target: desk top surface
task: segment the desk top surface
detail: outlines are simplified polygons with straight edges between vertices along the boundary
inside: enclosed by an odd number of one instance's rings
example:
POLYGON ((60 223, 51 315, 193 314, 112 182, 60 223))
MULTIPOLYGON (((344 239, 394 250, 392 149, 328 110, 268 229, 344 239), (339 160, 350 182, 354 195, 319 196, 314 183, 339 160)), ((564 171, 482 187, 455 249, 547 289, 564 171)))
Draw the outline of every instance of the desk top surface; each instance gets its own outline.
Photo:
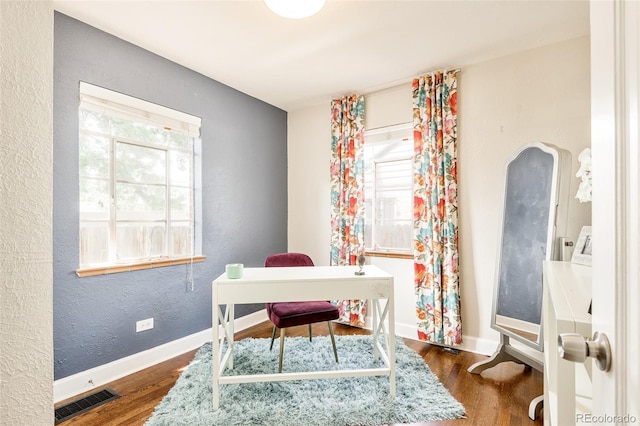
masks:
POLYGON ((556 311, 555 314, 558 319, 573 321, 578 324, 591 326, 591 314, 588 313, 588 309, 591 302, 592 270, 590 266, 579 265, 568 262, 554 261, 544 261, 544 268, 546 281, 551 299, 556 311))
POLYGON ((355 272, 359 270, 359 266, 325 266, 303 267, 268 267, 244 268, 242 278, 234 279, 227 278, 226 273, 222 274, 213 281, 216 285, 251 283, 259 282, 263 283, 270 282, 304 281, 343 280, 347 281, 363 280, 361 281, 380 280, 393 280, 393 276, 374 265, 365 265, 363 268, 364 275, 356 275, 355 272))

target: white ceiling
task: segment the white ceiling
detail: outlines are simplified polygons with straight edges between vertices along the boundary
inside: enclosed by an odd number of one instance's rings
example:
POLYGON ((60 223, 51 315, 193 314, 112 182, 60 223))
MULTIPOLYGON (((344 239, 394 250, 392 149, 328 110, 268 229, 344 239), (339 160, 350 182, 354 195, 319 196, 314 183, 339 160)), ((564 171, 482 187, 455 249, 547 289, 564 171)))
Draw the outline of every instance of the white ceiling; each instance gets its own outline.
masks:
POLYGON ((55 9, 250 95, 288 111, 328 101, 334 96, 355 92, 366 93, 403 83, 422 73, 443 68, 456 68, 517 52, 589 34, 589 4, 587 0, 554 1, 532 0, 423 0, 401 1, 328 0, 323 10, 315 16, 300 20, 290 20, 274 15, 261 0, 224 0, 191 1, 183 0, 130 1, 54 0, 55 9))

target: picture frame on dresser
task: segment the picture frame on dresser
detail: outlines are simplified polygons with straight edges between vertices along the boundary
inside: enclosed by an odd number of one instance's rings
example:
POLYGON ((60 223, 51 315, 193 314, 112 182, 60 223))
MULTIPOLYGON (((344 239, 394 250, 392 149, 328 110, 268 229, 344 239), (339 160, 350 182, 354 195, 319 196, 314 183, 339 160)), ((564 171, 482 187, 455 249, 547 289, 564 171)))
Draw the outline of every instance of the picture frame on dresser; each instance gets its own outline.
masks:
POLYGON ((571 263, 579 264, 588 266, 592 265, 592 226, 583 226, 581 230, 577 241, 575 245, 571 260, 571 263))

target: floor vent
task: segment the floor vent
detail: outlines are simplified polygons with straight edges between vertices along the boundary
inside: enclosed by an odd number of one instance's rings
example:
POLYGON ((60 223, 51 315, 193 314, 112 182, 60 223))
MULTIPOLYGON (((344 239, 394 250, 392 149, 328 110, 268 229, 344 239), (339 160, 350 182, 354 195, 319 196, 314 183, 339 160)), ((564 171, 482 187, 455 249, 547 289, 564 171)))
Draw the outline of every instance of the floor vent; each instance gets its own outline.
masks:
POLYGON ((55 424, 58 424, 84 412, 117 398, 121 396, 109 389, 105 389, 78 399, 56 409, 55 410, 55 424))

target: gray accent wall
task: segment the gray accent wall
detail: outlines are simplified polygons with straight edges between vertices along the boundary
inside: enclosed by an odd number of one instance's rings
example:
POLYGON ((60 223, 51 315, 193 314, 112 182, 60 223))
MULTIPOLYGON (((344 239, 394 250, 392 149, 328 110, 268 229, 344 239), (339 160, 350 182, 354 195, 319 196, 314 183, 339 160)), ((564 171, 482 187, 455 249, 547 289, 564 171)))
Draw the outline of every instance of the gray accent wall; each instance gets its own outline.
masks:
MULTIPOLYGON (((287 116, 286 112, 143 49, 67 16, 55 12, 54 48, 53 197, 54 351, 54 379, 60 379, 210 328, 212 324, 211 281, 223 272, 225 263, 241 262, 248 266, 261 266, 268 254, 287 250, 287 116), (197 116, 202 118, 201 189, 201 219, 197 231, 201 233, 202 253, 208 258, 202 263, 82 278, 76 276, 79 260, 78 113, 80 80, 197 116), (154 329, 135 333, 136 321, 154 317, 154 329)), ((263 309, 263 305, 236 306, 236 318, 263 309)))

